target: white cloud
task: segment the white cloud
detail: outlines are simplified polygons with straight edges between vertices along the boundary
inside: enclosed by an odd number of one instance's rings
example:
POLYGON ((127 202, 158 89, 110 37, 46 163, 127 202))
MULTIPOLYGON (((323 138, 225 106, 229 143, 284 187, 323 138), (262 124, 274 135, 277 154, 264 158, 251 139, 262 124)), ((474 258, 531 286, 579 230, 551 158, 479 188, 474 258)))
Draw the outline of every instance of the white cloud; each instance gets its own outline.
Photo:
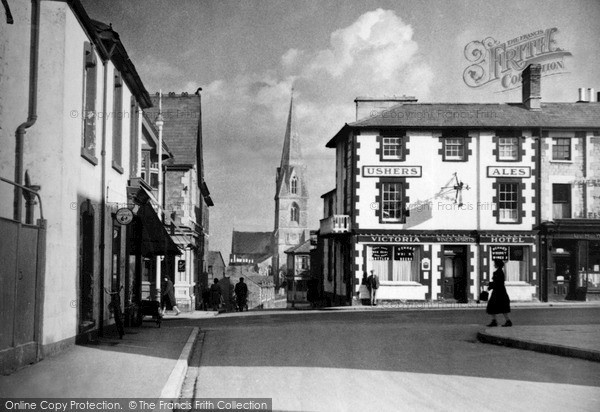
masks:
MULTIPOLYGON (((428 96, 433 79, 433 70, 420 59, 418 44, 413 38, 413 29, 392 11, 378 9, 361 15, 353 24, 332 32, 328 47, 317 51, 290 49, 281 56, 281 67, 262 73, 245 74, 229 80, 220 79, 212 82, 203 89, 203 120, 206 140, 207 179, 215 198, 232 199, 238 220, 248 213, 248 202, 253 203, 252 213, 265 217, 264 230, 272 230, 274 183, 274 172, 279 162, 289 107, 290 92, 293 84, 295 91, 295 105, 303 153, 308 163, 309 173, 315 180, 309 182, 311 227, 316 228, 321 214, 320 195, 333 188, 335 175, 333 167, 334 152, 323 145, 347 122, 354 122, 354 100, 356 96, 413 95, 422 100, 428 96), (211 187, 211 174, 221 184, 211 187)), ((210 223, 220 229, 224 245, 228 245, 232 216, 227 216, 228 221, 210 223)))

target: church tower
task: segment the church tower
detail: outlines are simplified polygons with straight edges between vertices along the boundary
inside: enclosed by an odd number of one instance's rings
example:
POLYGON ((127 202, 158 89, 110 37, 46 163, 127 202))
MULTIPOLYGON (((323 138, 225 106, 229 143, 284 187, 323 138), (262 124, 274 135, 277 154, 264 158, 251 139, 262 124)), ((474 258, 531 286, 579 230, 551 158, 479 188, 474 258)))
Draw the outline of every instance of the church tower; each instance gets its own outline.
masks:
POLYGON ((306 166, 301 154, 300 142, 296 123, 292 88, 292 93, 280 165, 276 171, 275 214, 273 238, 273 276, 277 288, 285 278, 286 274, 287 260, 286 250, 300 244, 309 239, 308 220, 308 195, 306 177, 306 166))

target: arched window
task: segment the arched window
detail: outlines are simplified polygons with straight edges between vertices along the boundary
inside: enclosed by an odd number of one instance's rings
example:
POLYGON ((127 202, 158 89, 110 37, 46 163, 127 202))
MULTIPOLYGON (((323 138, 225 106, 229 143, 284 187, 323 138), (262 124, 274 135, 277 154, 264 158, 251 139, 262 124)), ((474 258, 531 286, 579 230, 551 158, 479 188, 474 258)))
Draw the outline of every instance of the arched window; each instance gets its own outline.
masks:
POLYGON ((295 222, 299 222, 299 208, 297 204, 295 203, 293 203, 291 207, 290 214, 290 221, 295 222))
POLYGON ((293 176, 291 180, 291 193, 293 194, 297 194, 298 188, 298 180, 296 176, 293 176))

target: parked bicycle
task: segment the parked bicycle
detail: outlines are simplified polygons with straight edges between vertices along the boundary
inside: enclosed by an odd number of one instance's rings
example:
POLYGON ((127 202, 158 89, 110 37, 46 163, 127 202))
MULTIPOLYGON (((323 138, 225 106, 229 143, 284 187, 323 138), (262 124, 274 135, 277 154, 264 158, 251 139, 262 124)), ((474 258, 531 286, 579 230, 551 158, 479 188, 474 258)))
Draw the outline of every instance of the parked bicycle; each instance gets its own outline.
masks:
POLYGON ((125 334, 124 330, 123 319, 123 313, 121 308, 120 293, 123 288, 122 285, 118 291, 109 291, 105 286, 104 290, 111 297, 111 301, 108 306, 110 311, 113 313, 115 319, 115 323, 117 330, 119 334, 119 338, 122 339, 124 334, 125 334))

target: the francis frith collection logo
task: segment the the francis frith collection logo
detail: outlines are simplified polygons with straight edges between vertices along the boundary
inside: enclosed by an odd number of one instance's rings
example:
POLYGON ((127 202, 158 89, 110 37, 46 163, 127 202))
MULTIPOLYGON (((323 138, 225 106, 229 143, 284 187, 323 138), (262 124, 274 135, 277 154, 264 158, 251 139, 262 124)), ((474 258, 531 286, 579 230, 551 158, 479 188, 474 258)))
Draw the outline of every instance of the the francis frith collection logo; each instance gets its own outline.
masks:
POLYGON ((565 57, 572 56, 570 52, 558 47, 555 36, 559 29, 555 27, 524 34, 504 42, 500 42, 491 37, 481 40, 476 40, 467 44, 464 50, 464 56, 470 63, 463 73, 463 79, 466 85, 472 88, 477 88, 492 84, 499 84, 502 92, 521 87, 521 72, 531 63, 541 64, 541 76, 545 76, 566 73, 565 57))

